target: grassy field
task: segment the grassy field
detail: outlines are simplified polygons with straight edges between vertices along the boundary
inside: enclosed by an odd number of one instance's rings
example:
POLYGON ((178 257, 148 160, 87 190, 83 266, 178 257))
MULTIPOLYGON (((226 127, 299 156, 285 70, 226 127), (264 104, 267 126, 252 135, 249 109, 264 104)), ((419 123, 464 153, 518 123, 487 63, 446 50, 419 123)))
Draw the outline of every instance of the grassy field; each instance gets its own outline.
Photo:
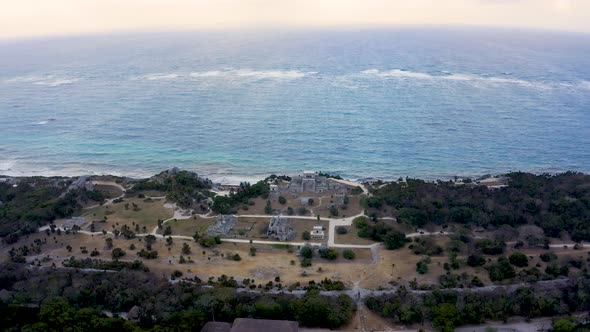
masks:
POLYGON ((357 233, 358 231, 355 226, 341 226, 336 228, 337 229, 341 227, 347 230, 347 234, 340 234, 336 231, 335 238, 335 243, 340 244, 356 244, 361 245, 372 244, 376 242, 369 239, 357 237, 357 233))
MULTIPOLYGON (((176 235, 180 235, 193 236, 197 231, 201 233, 205 232, 207 228, 211 225, 215 223, 215 218, 203 218, 198 216, 194 216, 188 219, 174 220, 169 221, 164 225, 172 227, 172 234, 176 235)), ((163 232, 163 228, 158 230, 159 235, 163 232)))
POLYGON ((157 226, 158 219, 163 220, 170 219, 173 215, 172 209, 164 208, 164 199, 147 201, 145 199, 131 198, 119 203, 115 203, 111 205, 97 207, 89 210, 82 215, 91 221, 98 221, 103 220, 106 215, 106 223, 100 222, 95 222, 95 229, 98 231, 105 229, 110 230, 114 224, 119 223, 119 226, 127 225, 134 229, 133 223, 138 224, 142 227, 145 226, 149 231, 157 226), (137 209, 133 207, 134 202, 137 206, 137 209))

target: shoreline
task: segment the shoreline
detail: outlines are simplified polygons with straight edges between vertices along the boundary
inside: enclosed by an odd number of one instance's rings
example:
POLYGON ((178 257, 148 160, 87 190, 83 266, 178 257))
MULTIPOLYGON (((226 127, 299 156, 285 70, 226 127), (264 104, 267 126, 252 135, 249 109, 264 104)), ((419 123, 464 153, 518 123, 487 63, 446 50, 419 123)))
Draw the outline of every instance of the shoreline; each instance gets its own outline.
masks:
MULTIPOLYGON (((427 175, 417 175, 382 177, 367 175, 361 177, 357 176, 342 176, 342 180, 354 182, 361 182, 367 179, 381 180, 386 182, 395 181, 401 177, 404 178, 408 177, 428 181, 447 181, 455 178, 459 179, 468 178, 473 180, 489 176, 494 177, 513 172, 523 172, 538 175, 546 173, 552 175, 568 172, 572 172, 589 173, 584 171, 567 169, 559 170, 528 170, 510 170, 475 174, 451 175, 443 175, 439 176, 427 175)), ((33 172, 14 172, 14 170, 4 170, 0 171, 0 178, 59 177, 103 176, 113 176, 137 180, 149 178, 159 173, 174 168, 170 168, 157 171, 151 173, 147 171, 131 173, 127 172, 93 172, 91 171, 85 172, 81 170, 69 172, 65 171, 33 172)), ((196 170, 187 168, 175 167, 180 170, 184 170, 197 173, 201 177, 206 178, 217 184, 226 185, 238 185, 242 182, 247 182, 254 183, 264 179, 272 174, 281 175, 296 176, 304 171, 284 172, 274 172, 250 174, 246 173, 242 175, 233 173, 227 174, 200 172, 196 170)), ((337 172, 321 171, 335 175, 339 175, 337 172)))

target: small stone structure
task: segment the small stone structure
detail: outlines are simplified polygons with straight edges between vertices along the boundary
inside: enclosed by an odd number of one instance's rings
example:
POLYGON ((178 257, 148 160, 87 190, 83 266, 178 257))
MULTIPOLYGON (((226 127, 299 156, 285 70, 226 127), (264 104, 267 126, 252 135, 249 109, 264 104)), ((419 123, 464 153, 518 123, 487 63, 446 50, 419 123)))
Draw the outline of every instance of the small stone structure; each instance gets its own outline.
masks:
POLYGON ((289 184, 288 190, 291 194, 296 195, 302 193, 321 193, 332 190, 337 191, 346 191, 346 185, 330 179, 324 176, 320 176, 317 172, 309 171, 304 171, 302 175, 294 176, 289 184))
POLYGON ((293 230, 292 225, 289 219, 281 216, 275 216, 270 219, 267 234, 268 238, 273 238, 281 241, 294 240, 297 233, 293 230))
POLYGON ((76 180, 72 182, 66 190, 66 191, 62 193, 59 197, 61 198, 65 197, 66 194, 71 191, 85 188, 88 191, 93 191, 94 189, 94 184, 89 180, 91 176, 87 175, 82 175, 84 176, 81 176, 76 180))
POLYGON ((229 232, 235 226, 237 222, 237 217, 230 215, 218 215, 216 219, 216 223, 208 227, 206 234, 209 236, 226 236, 229 232))
POLYGON ((71 217, 73 218, 64 221, 63 225, 63 229, 71 229, 75 226, 80 227, 86 223, 86 219, 83 217, 71 217))
POLYGON ((280 194, 279 186, 275 184, 270 184, 269 196, 270 195, 272 197, 278 197, 280 194))
POLYGON ((310 234, 311 239, 319 240, 323 240, 325 236, 325 234, 322 226, 314 226, 313 229, 310 234))

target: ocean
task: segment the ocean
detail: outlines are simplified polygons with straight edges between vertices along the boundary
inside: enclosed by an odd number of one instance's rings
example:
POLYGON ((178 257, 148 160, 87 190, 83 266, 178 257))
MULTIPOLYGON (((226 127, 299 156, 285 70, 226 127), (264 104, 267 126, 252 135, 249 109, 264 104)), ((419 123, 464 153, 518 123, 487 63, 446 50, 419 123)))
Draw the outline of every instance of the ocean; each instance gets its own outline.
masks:
POLYGON ((390 179, 407 176, 434 179, 500 173, 519 170, 533 172, 590 171, 590 35, 558 32, 473 28, 411 27, 402 28, 351 30, 282 30, 142 33, 62 37, 0 41, 0 175, 54 175, 110 174, 145 177, 172 167, 193 170, 212 179, 228 183, 265 177, 270 174, 295 174, 304 170, 326 171, 348 178, 375 177, 390 179))

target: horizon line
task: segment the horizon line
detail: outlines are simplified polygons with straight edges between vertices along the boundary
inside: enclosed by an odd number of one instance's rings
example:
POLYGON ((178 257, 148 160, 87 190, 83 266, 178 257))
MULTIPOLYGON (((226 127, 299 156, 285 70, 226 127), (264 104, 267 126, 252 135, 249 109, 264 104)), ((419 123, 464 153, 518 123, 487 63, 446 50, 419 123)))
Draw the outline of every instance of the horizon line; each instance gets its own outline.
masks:
POLYGON ((485 30, 511 31, 545 33, 552 33, 576 35, 586 35, 590 36, 590 30, 577 30, 519 26, 491 25, 477 24, 405 24, 361 24, 339 25, 310 25, 306 26, 296 25, 251 25, 239 27, 207 28, 198 28, 192 27, 188 28, 158 29, 124 29, 97 31, 74 33, 57 33, 14 36, 0 36, 0 42, 13 42, 46 39, 62 39, 86 37, 94 37, 114 35, 131 35, 154 34, 179 33, 228 33, 269 32, 274 33, 308 31, 342 31, 344 32, 354 30, 361 31, 382 30, 398 30, 428 28, 462 29, 485 30))

